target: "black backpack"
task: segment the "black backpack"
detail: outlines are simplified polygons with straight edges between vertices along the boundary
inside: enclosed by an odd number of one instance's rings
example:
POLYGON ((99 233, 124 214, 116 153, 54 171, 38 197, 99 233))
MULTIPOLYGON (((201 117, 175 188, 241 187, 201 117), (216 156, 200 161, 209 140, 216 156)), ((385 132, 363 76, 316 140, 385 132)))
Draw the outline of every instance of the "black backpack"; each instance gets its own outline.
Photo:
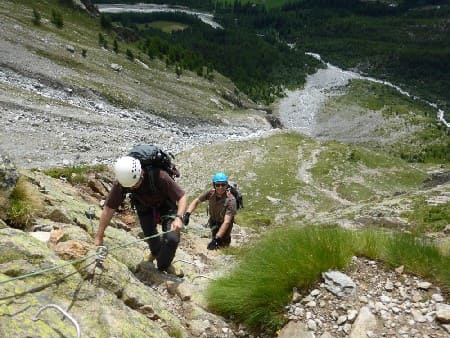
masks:
POLYGON ((239 188, 238 184, 234 182, 229 182, 228 186, 229 185, 227 190, 235 197, 237 209, 239 209, 244 208, 243 199, 242 195, 239 188))
POLYGON ((180 177, 180 174, 174 163, 171 161, 175 159, 174 155, 168 152, 165 152, 155 145, 149 144, 138 144, 133 147, 127 155, 133 157, 140 161, 142 167, 148 172, 152 189, 153 191, 155 188, 155 180, 158 176, 159 170, 163 170, 167 172, 171 178, 175 180, 176 177, 180 177))

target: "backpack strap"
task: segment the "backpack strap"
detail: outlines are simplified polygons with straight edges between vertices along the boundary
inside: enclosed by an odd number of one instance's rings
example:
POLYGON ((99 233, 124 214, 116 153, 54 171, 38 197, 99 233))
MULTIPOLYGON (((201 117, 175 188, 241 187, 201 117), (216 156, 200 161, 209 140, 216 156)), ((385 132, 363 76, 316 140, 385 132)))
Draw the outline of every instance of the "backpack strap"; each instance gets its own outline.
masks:
MULTIPOLYGON (((226 193, 226 197, 224 201, 224 207, 226 206, 228 201, 230 198, 230 196, 233 196, 230 190, 230 187, 228 186, 225 193, 226 193)), ((214 196, 216 196, 215 188, 211 188, 211 191, 210 189, 211 194, 209 198, 210 199, 214 196)))
POLYGON ((156 192, 157 190, 157 183, 159 178, 159 174, 161 169, 156 167, 148 166, 143 169, 146 171, 149 183, 150 191, 152 192, 156 192))

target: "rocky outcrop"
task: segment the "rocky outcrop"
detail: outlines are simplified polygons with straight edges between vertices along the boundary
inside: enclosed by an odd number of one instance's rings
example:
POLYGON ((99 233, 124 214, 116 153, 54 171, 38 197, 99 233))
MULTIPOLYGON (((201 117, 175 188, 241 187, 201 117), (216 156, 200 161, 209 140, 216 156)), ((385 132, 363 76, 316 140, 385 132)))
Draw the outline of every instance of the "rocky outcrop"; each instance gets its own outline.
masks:
POLYGON ((178 251, 174 264, 182 264, 187 276, 181 279, 162 274, 152 264, 142 261, 148 245, 139 239, 140 230, 135 223, 127 230, 123 230, 119 216, 107 228, 105 240, 108 250, 106 257, 101 256, 94 245, 93 238, 97 226, 101 200, 91 197, 96 196, 100 182, 90 183, 93 189, 90 194, 88 186, 76 187, 62 179, 53 179, 37 171, 22 171, 29 181, 39 186, 46 202, 44 217, 36 217, 32 232, 9 228, 5 223, 0 229, 0 329, 1 337, 46 337, 58 335, 75 336, 78 328, 82 336, 87 334, 98 337, 122 337, 126 336, 143 337, 195 337, 207 332, 216 337, 233 336, 230 324, 219 316, 208 312, 203 292, 206 284, 212 278, 214 261, 222 259, 220 255, 204 256, 190 251, 192 246, 206 253, 206 238, 200 238, 192 234, 184 234, 184 244, 178 251), (74 321, 62 320, 61 310, 74 321), (202 243, 193 246, 193 242, 202 243))
MULTIPOLYGON (((128 336, 177 337, 251 337, 251 333, 243 325, 231 322, 209 311, 204 295, 208 283, 233 265, 233 258, 220 252, 208 252, 206 248, 209 232, 200 225, 207 221, 200 216, 195 217, 187 233, 183 233, 174 263, 183 268, 186 276, 181 279, 162 274, 151 263, 143 261, 147 246, 132 214, 118 214, 106 231, 105 243, 109 249, 105 259, 101 257, 93 243, 105 187, 109 187, 109 177, 89 176, 86 185, 73 186, 64 179, 53 179, 37 171, 22 171, 29 181, 39 186, 46 202, 44 217, 36 218, 31 232, 9 228, 5 223, 0 229, 0 335, 5 336, 51 336, 60 332, 67 336, 76 334, 77 326, 83 336, 87 331, 94 336, 124 336, 124 327, 128 336), (62 321, 58 306, 75 320, 76 326, 66 320, 62 321), (126 218, 128 227, 123 225, 126 218)), ((401 267, 393 271, 386 270, 377 262, 355 257, 346 272, 328 271, 312 290, 304 296, 303 290, 294 290, 292 302, 286 306, 287 325, 279 333, 279 337, 379 337, 384 336, 447 337, 449 333, 449 306, 439 288, 426 281, 404 273, 401 267)), ((252 238, 252 233, 235 225, 232 246, 239 246, 252 238)), ((259 337, 271 337, 260 332, 259 337)))
POLYGON ((100 15, 100 13, 97 7, 97 6, 94 5, 91 0, 79 0, 84 6, 85 8, 91 15, 98 16, 100 15))

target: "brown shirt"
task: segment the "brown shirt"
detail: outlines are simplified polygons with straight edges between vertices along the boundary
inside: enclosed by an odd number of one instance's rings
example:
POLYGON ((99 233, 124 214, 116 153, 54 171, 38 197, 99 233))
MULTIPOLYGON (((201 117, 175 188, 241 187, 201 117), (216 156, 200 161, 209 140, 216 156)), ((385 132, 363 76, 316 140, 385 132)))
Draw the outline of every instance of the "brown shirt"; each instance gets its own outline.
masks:
POLYGON ((199 196, 200 203, 209 200, 209 212, 211 221, 219 223, 223 223, 225 215, 229 215, 233 217, 233 219, 237 212, 236 200, 234 196, 228 191, 221 196, 217 195, 214 188, 213 188, 206 191, 199 196))
POLYGON ((105 202, 108 207, 116 210, 124 200, 127 193, 133 193, 133 197, 137 198, 140 203, 146 206, 153 207, 159 207, 164 201, 168 199, 175 203, 186 193, 164 170, 159 170, 159 178, 156 183, 156 191, 152 192, 147 172, 144 175, 144 179, 140 186, 136 189, 123 188, 118 182, 115 182, 105 202))

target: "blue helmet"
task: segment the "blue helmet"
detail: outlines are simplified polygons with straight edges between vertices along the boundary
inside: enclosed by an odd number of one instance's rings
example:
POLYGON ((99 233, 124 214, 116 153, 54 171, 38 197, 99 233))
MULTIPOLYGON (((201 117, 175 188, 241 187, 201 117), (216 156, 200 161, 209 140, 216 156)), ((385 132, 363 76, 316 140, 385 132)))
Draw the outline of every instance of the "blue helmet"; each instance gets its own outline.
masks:
POLYGON ((212 180, 213 184, 219 182, 223 182, 228 183, 228 177, 225 173, 221 172, 216 172, 218 173, 215 173, 212 180))

